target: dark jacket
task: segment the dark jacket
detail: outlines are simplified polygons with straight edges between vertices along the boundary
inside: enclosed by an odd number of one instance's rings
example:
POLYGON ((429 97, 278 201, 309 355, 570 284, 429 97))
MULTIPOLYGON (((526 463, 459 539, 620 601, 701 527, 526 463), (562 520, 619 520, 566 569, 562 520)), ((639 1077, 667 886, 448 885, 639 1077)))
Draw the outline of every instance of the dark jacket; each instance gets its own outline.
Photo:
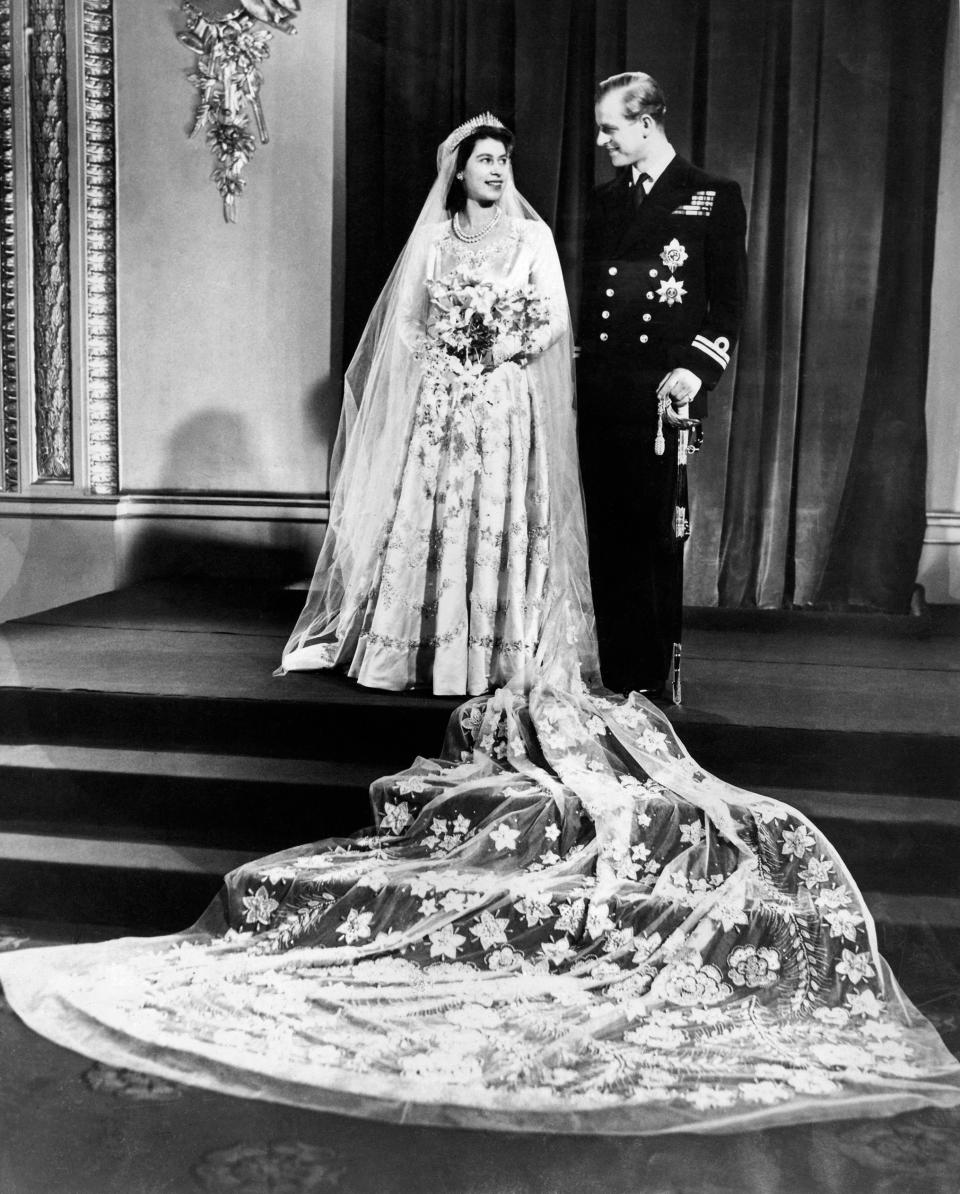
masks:
POLYGON ((665 373, 676 367, 685 367, 701 378, 704 390, 714 387, 723 375, 738 338, 746 299, 745 212, 738 183, 711 175, 676 156, 657 180, 639 209, 634 206, 629 169, 592 192, 585 231, 580 342, 582 352, 600 366, 604 358, 631 359, 639 370, 665 373))

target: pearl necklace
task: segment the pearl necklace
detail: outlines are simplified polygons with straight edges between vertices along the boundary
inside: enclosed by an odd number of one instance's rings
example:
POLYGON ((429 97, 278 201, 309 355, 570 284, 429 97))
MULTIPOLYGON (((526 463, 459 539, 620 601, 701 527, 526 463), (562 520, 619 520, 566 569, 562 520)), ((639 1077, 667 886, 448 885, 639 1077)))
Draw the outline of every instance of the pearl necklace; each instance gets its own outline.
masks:
POLYGON ((465 233, 459 225, 459 213, 454 213, 452 220, 452 228, 455 235, 460 241, 470 244, 478 242, 498 224, 502 215, 502 210, 498 205, 495 214, 477 233, 465 233))

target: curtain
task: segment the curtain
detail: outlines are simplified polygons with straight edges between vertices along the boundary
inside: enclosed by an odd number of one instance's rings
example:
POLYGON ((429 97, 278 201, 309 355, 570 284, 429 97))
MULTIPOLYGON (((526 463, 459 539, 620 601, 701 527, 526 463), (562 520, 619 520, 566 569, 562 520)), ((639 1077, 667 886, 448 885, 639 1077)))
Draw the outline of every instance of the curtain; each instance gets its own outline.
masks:
POLYGON ((688 603, 742 607, 822 606, 902 611, 908 608, 924 532, 925 429, 923 420, 945 42, 950 0, 588 0, 350 0, 347 72, 347 294, 344 347, 349 354, 433 177, 436 145, 460 121, 489 107, 517 133, 517 184, 554 228, 575 312, 580 224, 589 189, 610 170, 593 146, 593 92, 596 80, 625 69, 644 69, 667 91, 667 131, 680 154, 741 182, 748 211, 751 297, 739 352, 710 406, 705 449, 690 465, 694 518, 686 566, 688 603))

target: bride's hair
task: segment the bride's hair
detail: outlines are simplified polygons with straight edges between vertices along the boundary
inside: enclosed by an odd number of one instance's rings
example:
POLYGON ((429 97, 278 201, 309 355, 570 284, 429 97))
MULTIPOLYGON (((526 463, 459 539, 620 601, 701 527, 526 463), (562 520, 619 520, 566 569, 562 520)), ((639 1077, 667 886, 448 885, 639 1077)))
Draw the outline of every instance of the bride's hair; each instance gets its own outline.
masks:
POLYGON ((458 146, 455 170, 447 195, 445 206, 450 215, 463 211, 466 205, 467 197, 462 181, 455 175, 464 168, 477 142, 488 138, 501 143, 509 155, 512 151, 514 143, 513 133, 503 126, 481 125, 470 132, 458 146))

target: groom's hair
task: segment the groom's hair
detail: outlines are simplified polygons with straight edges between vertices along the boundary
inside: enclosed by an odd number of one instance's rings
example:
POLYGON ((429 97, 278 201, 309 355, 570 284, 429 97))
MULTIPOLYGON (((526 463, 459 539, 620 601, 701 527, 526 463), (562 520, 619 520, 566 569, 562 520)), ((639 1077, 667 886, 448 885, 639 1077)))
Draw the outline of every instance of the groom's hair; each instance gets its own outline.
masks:
POLYGON ((607 78, 599 83, 596 91, 595 102, 614 92, 621 92, 625 116, 635 121, 648 114, 655 123, 662 127, 666 109, 666 97, 659 83, 650 76, 642 72, 626 72, 607 78))
MULTIPOLYGON (((512 152, 515 137, 510 130, 502 126, 483 125, 473 130, 458 146, 455 171, 461 171, 469 159, 474 147, 479 140, 489 139, 500 142, 509 156, 512 152)), ((445 206, 450 216, 465 209, 467 198, 463 183, 454 176, 447 194, 445 206)))

